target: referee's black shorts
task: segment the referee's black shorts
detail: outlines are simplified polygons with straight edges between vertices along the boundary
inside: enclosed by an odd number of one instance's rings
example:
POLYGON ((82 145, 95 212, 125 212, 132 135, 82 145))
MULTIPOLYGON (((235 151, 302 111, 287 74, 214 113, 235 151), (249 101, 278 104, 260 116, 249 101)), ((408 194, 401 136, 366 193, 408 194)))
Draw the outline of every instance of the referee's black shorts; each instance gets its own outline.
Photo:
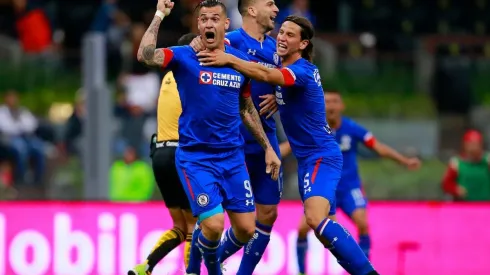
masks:
POLYGON ((154 135, 151 140, 151 155, 153 172, 159 189, 161 193, 166 206, 169 208, 179 208, 189 210, 190 206, 188 199, 178 176, 175 164, 175 152, 178 145, 178 141, 169 141, 157 142, 154 135))

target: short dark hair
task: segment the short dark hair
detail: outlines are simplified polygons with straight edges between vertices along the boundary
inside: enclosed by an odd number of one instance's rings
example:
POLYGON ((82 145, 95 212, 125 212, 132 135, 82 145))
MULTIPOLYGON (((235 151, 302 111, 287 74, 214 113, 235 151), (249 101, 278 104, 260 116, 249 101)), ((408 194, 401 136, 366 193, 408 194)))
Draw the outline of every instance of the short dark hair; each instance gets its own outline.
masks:
POLYGON ((301 30, 301 39, 304 40, 308 40, 309 42, 308 46, 302 51, 302 57, 306 59, 311 62, 313 58, 313 49, 312 38, 314 37, 315 31, 314 33, 314 28, 312 24, 307 18, 299 16, 291 15, 285 18, 284 22, 290 21, 300 26, 301 30))
POLYGON ((192 40, 198 36, 197 34, 193 33, 188 33, 180 37, 177 43, 179 47, 180 46, 189 45, 192 41, 192 40))
POLYGON ((227 14, 227 9, 224 3, 219 0, 203 0, 195 7, 194 12, 197 13, 199 12, 201 8, 205 7, 209 8, 219 6, 221 6, 222 9, 225 14, 227 14))
POLYGON ((245 15, 247 12, 249 7, 253 4, 254 4, 255 0, 238 0, 238 8, 241 15, 245 15))

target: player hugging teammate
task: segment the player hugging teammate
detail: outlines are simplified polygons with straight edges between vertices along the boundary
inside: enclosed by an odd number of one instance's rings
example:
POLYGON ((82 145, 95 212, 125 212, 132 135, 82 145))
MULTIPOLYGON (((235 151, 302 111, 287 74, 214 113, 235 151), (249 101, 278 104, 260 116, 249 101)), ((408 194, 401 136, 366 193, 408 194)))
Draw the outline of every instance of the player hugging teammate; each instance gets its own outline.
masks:
MULTIPOLYGON (((271 116, 278 108, 283 126, 298 164, 299 189, 304 207, 306 225, 315 231, 317 237, 349 273, 363 275, 378 274, 349 232, 335 221, 336 190, 342 175, 343 157, 332 130, 327 123, 323 90, 318 68, 311 63, 314 31, 312 25, 305 17, 288 16, 281 27, 276 41, 265 34, 273 29, 278 10, 273 0, 239 0, 239 7, 244 23, 242 29, 226 34, 227 45, 225 45, 225 31, 229 25, 225 5, 217 0, 204 0, 197 5, 196 11, 200 35, 191 45, 159 49, 155 48, 159 26, 165 16, 169 15, 174 3, 168 0, 159 0, 155 17, 142 40, 138 58, 147 65, 172 70, 179 93, 183 112, 179 120, 179 145, 175 153, 175 162, 180 181, 189 201, 193 216, 199 218, 193 233, 189 263, 186 269, 186 274, 200 274, 200 265, 203 258, 209 274, 220 275, 222 262, 249 242, 237 274, 251 275, 268 244, 282 190, 280 175, 279 145, 275 133, 275 124, 271 116), (224 228, 224 210, 226 210, 232 225, 221 238, 224 228)), ((141 265, 141 269, 128 274, 152 274, 147 262, 141 265)))

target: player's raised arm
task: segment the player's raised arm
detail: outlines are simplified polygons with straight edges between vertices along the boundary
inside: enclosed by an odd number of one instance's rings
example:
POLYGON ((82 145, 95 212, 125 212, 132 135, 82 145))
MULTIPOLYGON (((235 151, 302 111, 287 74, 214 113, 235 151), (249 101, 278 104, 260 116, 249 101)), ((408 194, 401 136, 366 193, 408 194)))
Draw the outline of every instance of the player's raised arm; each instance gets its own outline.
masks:
POLYGON ((250 95, 250 85, 251 84, 247 83, 240 97, 240 113, 243 123, 258 142, 266 152, 266 159, 267 173, 271 173, 274 180, 277 180, 279 176, 281 162, 278 157, 271 145, 268 139, 261 122, 260 117, 253 103, 252 99, 250 95))
POLYGON ((285 71, 288 69, 280 69, 268 68, 260 64, 244 60, 230 54, 228 54, 220 50, 213 51, 202 51, 197 54, 202 65, 207 66, 230 66, 241 73, 252 79, 259 81, 281 86, 289 86, 294 84, 294 75, 285 71))
POLYGON ((159 28, 161 23, 165 16, 169 16, 170 12, 174 5, 173 1, 167 0, 158 0, 157 6, 157 10, 153 19, 150 25, 144 35, 141 42, 138 50, 137 57, 138 61, 144 63, 149 66, 154 67, 163 67, 165 60, 165 55, 164 51, 160 49, 156 49, 156 45, 159 28))

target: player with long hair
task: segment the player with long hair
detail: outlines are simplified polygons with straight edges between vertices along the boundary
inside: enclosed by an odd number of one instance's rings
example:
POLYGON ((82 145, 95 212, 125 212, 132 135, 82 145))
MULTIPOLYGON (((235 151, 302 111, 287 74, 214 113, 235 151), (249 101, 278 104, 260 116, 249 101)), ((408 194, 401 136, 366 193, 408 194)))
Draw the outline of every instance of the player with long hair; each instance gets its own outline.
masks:
POLYGON ((303 203, 307 225, 314 230, 317 236, 350 273, 364 275, 378 274, 349 232, 329 216, 335 214, 335 194, 338 183, 341 177, 343 157, 330 128, 326 120, 325 105, 322 85, 318 68, 312 62, 314 28, 307 18, 295 16, 288 16, 282 24, 277 37, 277 53, 282 59, 282 68, 269 68, 265 66, 238 58, 219 50, 206 50, 198 53, 200 63, 209 67, 228 66, 255 80, 266 82, 277 86, 275 95, 284 129, 298 163, 299 190, 303 203))

